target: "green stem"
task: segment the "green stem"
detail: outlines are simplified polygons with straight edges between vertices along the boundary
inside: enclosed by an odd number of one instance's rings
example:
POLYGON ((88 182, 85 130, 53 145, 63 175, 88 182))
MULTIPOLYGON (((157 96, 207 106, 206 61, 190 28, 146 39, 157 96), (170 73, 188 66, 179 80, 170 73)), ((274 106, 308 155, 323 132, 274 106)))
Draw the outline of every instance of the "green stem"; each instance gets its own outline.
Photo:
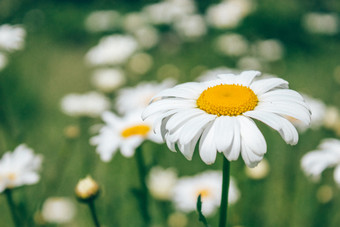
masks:
POLYGON ((137 165, 139 176, 141 187, 141 188, 140 209, 142 213, 143 218, 146 226, 149 226, 150 222, 150 217, 148 209, 148 189, 146 183, 147 170, 145 164, 142 151, 142 146, 139 146, 136 150, 136 154, 135 154, 137 165))
POLYGON ((10 209, 11 217, 12 215, 13 222, 16 227, 20 227, 21 226, 19 220, 19 218, 16 211, 16 207, 13 200, 12 193, 11 189, 6 189, 4 192, 6 196, 7 202, 10 209))
POLYGON ((95 227, 100 227, 99 220, 97 216, 96 210, 95 208, 94 199, 90 199, 92 200, 88 201, 88 205, 90 210, 91 216, 95 227))
POLYGON ((225 227, 227 223, 227 219, 228 201, 229 188, 230 174, 230 163, 223 155, 223 172, 222 191, 220 209, 220 216, 219 227, 225 227))

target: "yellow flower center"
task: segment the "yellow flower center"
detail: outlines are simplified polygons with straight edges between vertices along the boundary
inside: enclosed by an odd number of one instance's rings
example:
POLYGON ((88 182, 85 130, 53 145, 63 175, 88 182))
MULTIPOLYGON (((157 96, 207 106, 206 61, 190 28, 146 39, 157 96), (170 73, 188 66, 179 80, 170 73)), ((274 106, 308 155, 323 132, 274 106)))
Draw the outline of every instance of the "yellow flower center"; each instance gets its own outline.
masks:
POLYGON ((137 125, 124 129, 121 133, 122 137, 127 138, 131 136, 137 136, 135 135, 145 136, 149 133, 150 129, 151 128, 147 125, 137 125))
POLYGON ((219 116, 223 115, 232 116, 236 116, 241 114, 247 111, 253 110, 256 106, 258 102, 258 99, 254 92, 248 87, 245 86, 232 84, 232 85, 227 84, 215 85, 217 86, 210 87, 203 91, 200 96, 197 100, 197 106, 201 109, 210 114, 213 114, 219 116))
POLYGON ((13 180, 12 181, 16 179, 17 175, 14 173, 9 173, 7 176, 9 180, 13 180))
POLYGON ((212 192, 208 189, 202 189, 198 191, 197 192, 197 196, 201 195, 201 198, 208 197, 211 193, 212 192))

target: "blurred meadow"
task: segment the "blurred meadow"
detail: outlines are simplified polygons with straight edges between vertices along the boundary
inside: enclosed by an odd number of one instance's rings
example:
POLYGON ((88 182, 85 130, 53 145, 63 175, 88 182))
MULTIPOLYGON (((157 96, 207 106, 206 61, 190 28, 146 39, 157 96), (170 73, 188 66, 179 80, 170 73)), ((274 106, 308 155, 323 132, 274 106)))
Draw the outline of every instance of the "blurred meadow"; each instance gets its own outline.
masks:
MULTIPOLYGON (((136 86, 142 82, 161 82, 170 78, 176 84, 197 80, 208 72, 228 70, 240 71, 248 69, 260 71, 265 74, 278 76, 289 82, 289 87, 323 103, 325 109, 318 126, 301 130, 298 144, 294 146, 287 145, 276 131, 258 121, 255 122, 265 136, 268 150, 264 157, 268 165, 261 176, 252 175, 241 158, 231 164, 231 174, 239 191, 239 199, 229 207, 228 226, 261 227, 340 226, 340 188, 333 178, 333 169, 324 170, 320 181, 313 181, 302 171, 300 162, 304 154, 317 148, 323 138, 340 138, 339 110, 340 103, 340 2, 336 0, 289 0, 285 1, 263 0, 227 0, 237 2, 231 12, 243 11, 234 15, 235 23, 219 24, 217 13, 210 9, 224 1, 184 1, 188 4, 179 5, 174 17, 167 15, 173 9, 167 8, 159 15, 146 7, 164 2, 177 2, 173 0, 160 1, 148 0, 115 1, 101 0, 35 0, 0 0, 0 26, 5 24, 19 26, 25 30, 24 46, 16 51, 0 50, 7 60, 2 68, 0 59, 0 156, 21 144, 25 144, 43 157, 39 183, 13 189, 13 199, 21 216, 22 226, 93 226, 88 208, 76 199, 74 189, 80 179, 89 175, 98 182, 101 190, 96 202, 98 217, 102 226, 143 226, 136 189, 140 188, 139 175, 135 157, 125 157, 118 151, 109 162, 103 162, 96 152, 96 146, 90 144, 90 138, 96 135, 103 122, 99 114, 95 116, 77 116, 65 113, 61 104, 64 97, 70 94, 82 94, 95 91, 109 100, 109 110, 118 113, 115 100, 121 89, 136 86), (113 35, 125 35, 137 40, 138 45, 129 56, 117 63, 94 63, 88 53, 104 38, 113 35), (69 198, 74 207, 74 215, 63 223, 49 221, 43 214, 44 202, 51 197, 69 198), (94 73, 101 68, 118 69, 124 76, 125 81, 108 91, 95 81, 94 73), (191 24, 185 24, 192 15, 198 16, 191 24), (326 115, 328 108, 333 109, 333 116, 326 115), (330 122, 335 113, 337 119, 330 122), (145 31, 137 30, 144 25, 145 31)), ((145 162, 149 168, 156 166, 175 169, 178 177, 195 175, 208 170, 222 170, 222 154, 218 154, 215 164, 206 165, 195 150, 193 158, 190 162, 179 152, 171 152, 166 145, 145 141, 142 146, 145 162)), ((177 210, 172 201, 163 201, 149 196, 149 209, 153 226, 185 227, 202 226, 195 211, 186 213, 177 210)), ((14 226, 4 193, 0 195, 0 227, 14 226)), ((218 210, 206 218, 211 226, 218 226, 218 210)))

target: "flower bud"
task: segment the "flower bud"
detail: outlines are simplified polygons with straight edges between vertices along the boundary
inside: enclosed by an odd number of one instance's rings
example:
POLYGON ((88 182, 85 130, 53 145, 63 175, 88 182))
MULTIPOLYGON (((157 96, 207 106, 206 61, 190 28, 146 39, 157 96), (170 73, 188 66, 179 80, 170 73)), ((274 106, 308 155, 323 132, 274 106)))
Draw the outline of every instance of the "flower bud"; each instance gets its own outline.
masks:
POLYGON ((79 180, 79 181, 76 186, 75 191, 77 198, 85 202, 89 200, 94 199, 98 196, 99 192, 99 186, 96 181, 93 180, 92 177, 88 176, 86 178, 79 180))

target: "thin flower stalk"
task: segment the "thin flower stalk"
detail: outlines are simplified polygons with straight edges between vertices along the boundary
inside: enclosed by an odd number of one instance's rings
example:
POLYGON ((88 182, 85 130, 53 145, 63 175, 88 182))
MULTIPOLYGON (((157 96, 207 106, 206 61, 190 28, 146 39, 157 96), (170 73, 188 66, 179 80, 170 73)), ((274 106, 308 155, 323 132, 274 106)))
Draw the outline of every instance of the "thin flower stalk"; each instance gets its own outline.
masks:
POLYGON ((10 209, 10 211, 14 225, 16 226, 14 227, 19 227, 21 226, 19 217, 17 213, 16 205, 14 203, 12 195, 12 190, 10 189, 6 189, 4 192, 4 193, 6 197, 7 202, 10 209))
POLYGON ((144 222, 146 226, 149 226, 150 222, 150 216, 148 208, 148 200, 149 200, 148 196, 149 194, 148 189, 146 183, 147 169, 145 165, 145 163, 142 152, 142 146, 139 146, 136 151, 135 158, 136 156, 136 160, 139 176, 139 178, 141 186, 141 191, 140 202, 140 209, 144 222))
POLYGON ((221 201, 220 210, 220 214, 219 227, 225 227, 227 223, 227 219, 228 203, 229 186, 230 178, 230 163, 224 156, 223 161, 223 171, 222 190, 221 201))
POLYGON ((93 199, 94 200, 89 200, 87 203, 89 207, 92 219, 95 227, 100 227, 99 219, 98 218, 95 207, 95 200, 93 199))

